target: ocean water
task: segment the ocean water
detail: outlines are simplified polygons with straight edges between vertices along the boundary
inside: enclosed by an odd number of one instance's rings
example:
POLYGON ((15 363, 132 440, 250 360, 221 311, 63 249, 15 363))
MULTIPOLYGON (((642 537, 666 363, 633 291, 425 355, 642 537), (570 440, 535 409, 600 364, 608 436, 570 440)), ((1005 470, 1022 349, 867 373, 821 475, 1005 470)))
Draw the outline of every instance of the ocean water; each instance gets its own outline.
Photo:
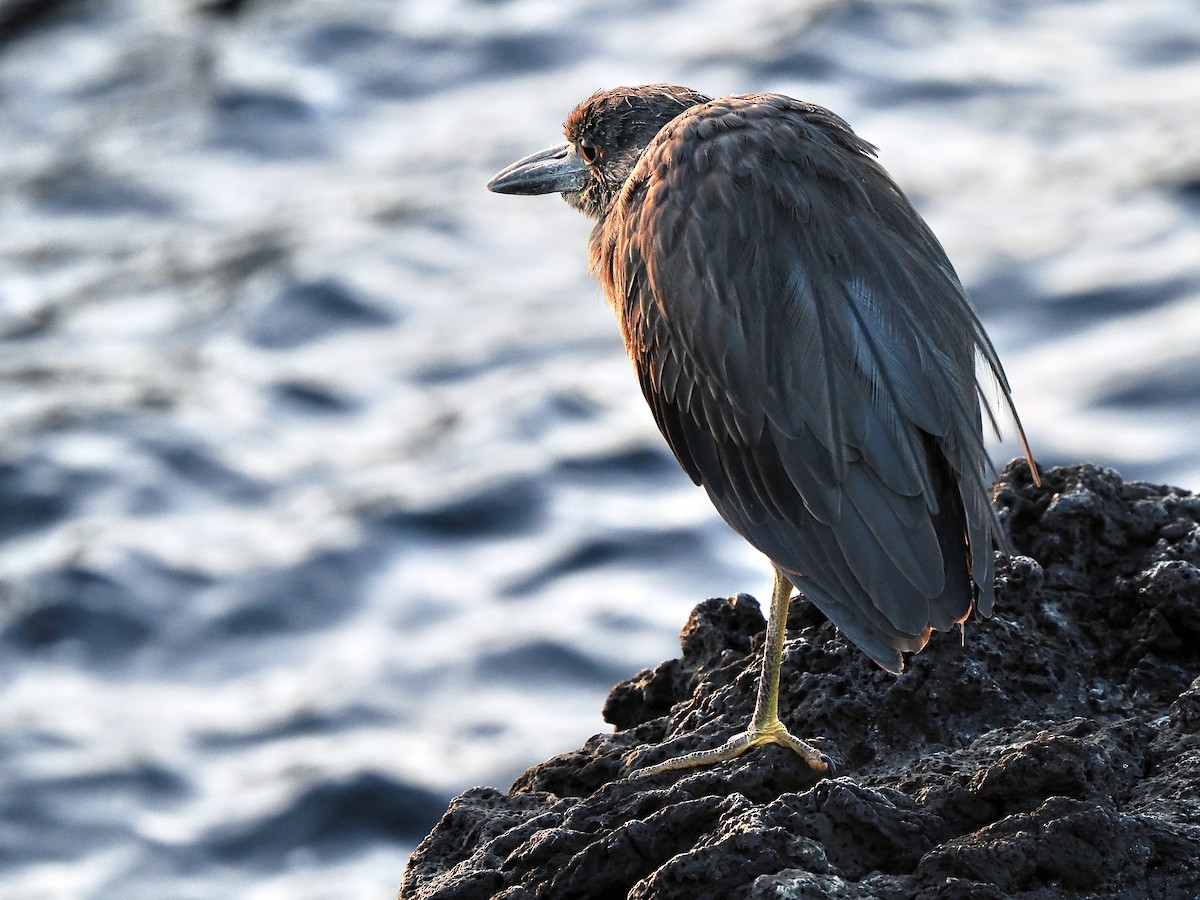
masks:
MULTIPOLYGON (((0 1, 0 897, 8 898, 348 898, 393 896, 407 855, 456 793, 478 783, 504 787, 524 768, 606 729, 598 713, 610 685, 675 653, 678 627, 701 598, 770 589, 767 565, 723 525, 671 460, 641 399, 610 313, 586 271, 587 222, 557 199, 489 195, 482 184, 512 159, 556 141, 569 108, 600 87, 654 81, 681 82, 712 94, 776 90, 832 107, 881 150, 881 159, 933 226, 973 294, 1004 361, 1033 447, 1043 465, 1089 460, 1115 466, 1127 477, 1200 486, 1200 8, 1189 0, 1065 2, 756 2, 492 2, 60 0, 34 4, 0 1)), ((998 463, 1016 453, 1012 440, 994 446, 998 463)))

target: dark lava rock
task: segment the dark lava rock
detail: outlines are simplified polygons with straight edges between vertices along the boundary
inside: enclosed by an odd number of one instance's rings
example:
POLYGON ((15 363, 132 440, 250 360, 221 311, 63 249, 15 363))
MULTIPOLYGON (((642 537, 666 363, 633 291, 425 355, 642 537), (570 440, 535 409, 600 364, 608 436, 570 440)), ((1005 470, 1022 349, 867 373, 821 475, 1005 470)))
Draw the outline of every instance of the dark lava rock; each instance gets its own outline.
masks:
POLYGON ((1051 469, 1036 488, 1024 463, 1013 462, 996 485, 995 500, 1015 553, 1000 565, 995 617, 968 624, 964 645, 956 634, 939 634, 898 678, 873 666, 806 603, 794 603, 785 655, 780 708, 787 725, 838 761, 840 777, 819 777, 788 751, 771 746, 716 767, 638 777, 631 766, 717 743, 746 725, 753 705, 764 623, 751 597, 706 600, 693 613, 682 634, 682 656, 614 687, 604 711, 618 731, 592 737, 581 749, 530 768, 507 793, 480 787, 459 796, 409 861, 399 896, 411 900, 649 898, 1008 898, 1109 897, 1196 898, 1200 889, 1200 497, 1170 487, 1123 481, 1116 472, 1089 465, 1051 469))

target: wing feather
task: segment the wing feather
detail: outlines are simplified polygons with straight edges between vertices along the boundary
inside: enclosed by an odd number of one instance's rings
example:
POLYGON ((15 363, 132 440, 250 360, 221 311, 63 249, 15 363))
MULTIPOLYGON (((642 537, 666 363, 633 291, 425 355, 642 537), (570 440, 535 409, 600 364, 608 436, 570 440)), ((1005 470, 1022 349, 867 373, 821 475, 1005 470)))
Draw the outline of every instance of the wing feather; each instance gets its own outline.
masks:
POLYGON ((977 589, 982 613, 990 612, 998 523, 987 496, 989 464, 980 432, 983 412, 993 416, 975 374, 975 354, 982 355, 1010 406, 1009 390, 997 357, 937 240, 849 126, 825 110, 773 94, 714 101, 691 109, 666 126, 643 154, 612 212, 593 235, 593 263, 623 325, 627 346, 655 419, 683 468, 705 489, 726 521, 774 562, 856 643, 885 668, 900 669, 900 651, 920 649, 932 628, 946 629, 969 614, 977 589))

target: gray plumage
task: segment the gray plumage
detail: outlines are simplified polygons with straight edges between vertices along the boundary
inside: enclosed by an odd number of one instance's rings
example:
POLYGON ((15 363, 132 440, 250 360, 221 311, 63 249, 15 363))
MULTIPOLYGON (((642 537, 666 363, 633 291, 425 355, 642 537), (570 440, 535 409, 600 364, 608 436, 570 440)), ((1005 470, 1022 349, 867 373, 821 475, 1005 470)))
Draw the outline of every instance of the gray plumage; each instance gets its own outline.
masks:
POLYGON ((682 87, 655 85, 599 92, 572 112, 566 124, 567 144, 526 158, 497 175, 488 187, 506 193, 561 192, 569 203, 597 220, 590 242, 590 262, 616 313, 626 346, 654 418, 683 469, 705 489, 724 520, 765 555, 860 648, 887 670, 901 671, 901 652, 922 649, 932 629, 949 630, 976 609, 988 616, 993 605, 993 549, 1003 538, 989 498, 990 466, 982 435, 982 416, 994 419, 976 375, 975 358, 981 355, 1011 410, 1010 388, 994 349, 937 239, 874 157, 874 148, 824 108, 771 93, 712 99, 682 87))

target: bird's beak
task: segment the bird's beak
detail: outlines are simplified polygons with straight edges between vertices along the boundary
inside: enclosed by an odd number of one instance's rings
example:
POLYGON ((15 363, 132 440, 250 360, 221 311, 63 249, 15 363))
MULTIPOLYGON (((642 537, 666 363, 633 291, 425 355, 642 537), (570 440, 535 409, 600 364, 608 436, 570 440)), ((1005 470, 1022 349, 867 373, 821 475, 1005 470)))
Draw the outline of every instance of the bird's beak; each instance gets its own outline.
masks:
POLYGON ((532 154, 506 167, 492 178, 486 186, 489 191, 505 194, 532 195, 578 191, 584 187, 590 175, 588 166, 568 142, 532 154))

